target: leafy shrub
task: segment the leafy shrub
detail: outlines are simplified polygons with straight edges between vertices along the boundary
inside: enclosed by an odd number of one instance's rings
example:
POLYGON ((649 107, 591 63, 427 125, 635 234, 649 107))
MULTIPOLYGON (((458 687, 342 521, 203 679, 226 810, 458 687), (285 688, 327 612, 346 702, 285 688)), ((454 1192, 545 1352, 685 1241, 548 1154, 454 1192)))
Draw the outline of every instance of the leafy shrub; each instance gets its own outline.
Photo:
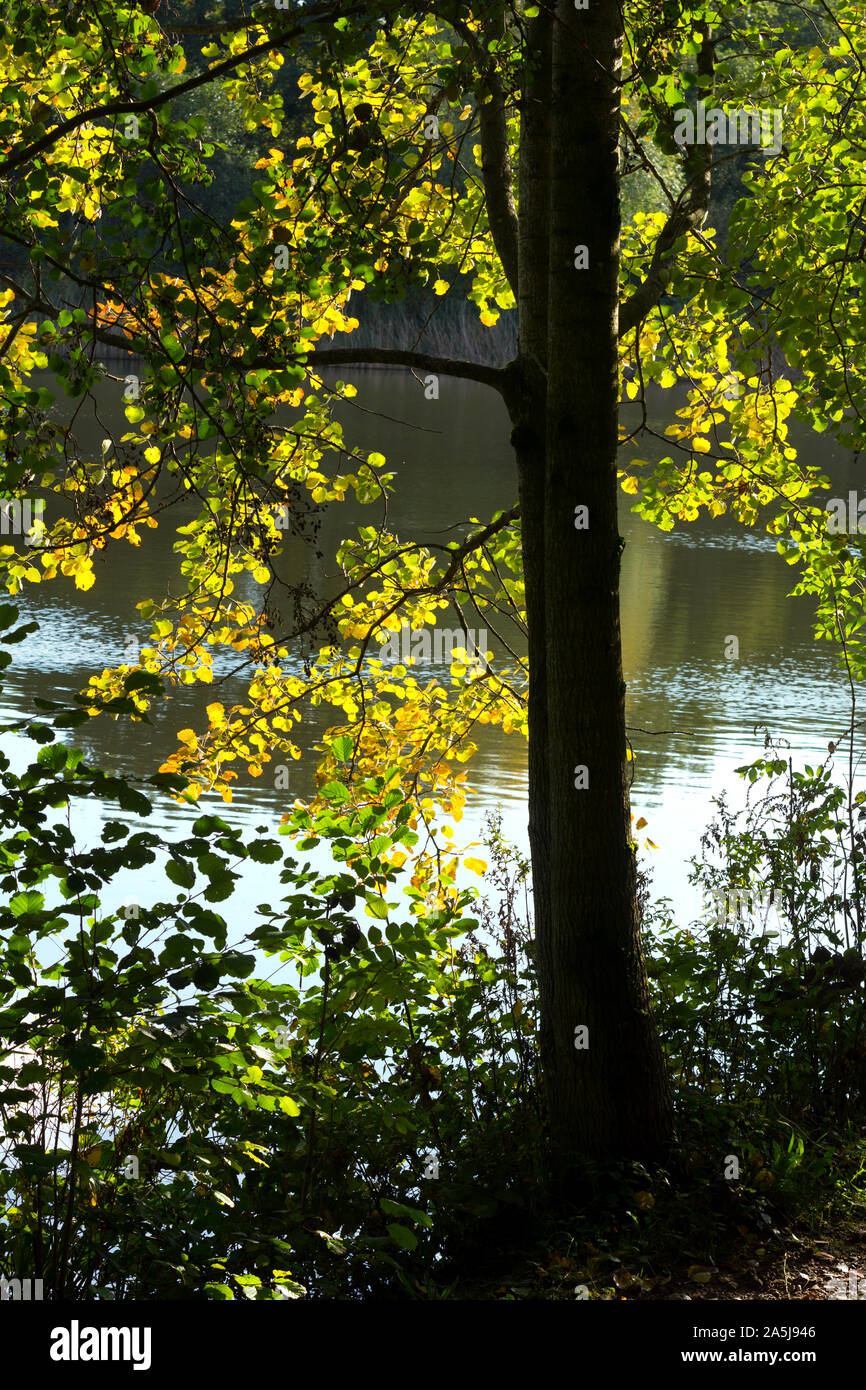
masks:
MULTIPOLYGON (((152 810, 143 791, 91 767, 56 735, 87 716, 43 701, 48 717, 25 727, 41 751, 20 777, 2 755, 0 957, 0 1124, 0 1267, 9 1277, 41 1277, 56 1298, 283 1297, 399 1291, 424 1296, 431 1272, 466 1241, 467 1229, 527 1202, 526 1172, 538 1140, 534 997, 526 928, 517 925, 513 910, 518 887, 501 840, 494 838, 495 878, 504 893, 497 920, 468 917, 475 891, 417 882, 401 866, 416 838, 396 768, 363 783, 366 800, 348 810, 342 784, 330 785, 331 804, 314 814, 300 808, 280 830, 303 850, 328 842, 336 871, 316 874, 262 828, 248 837, 216 815, 199 815, 178 841, 127 824, 152 810), (218 908, 231 897, 243 861, 277 865, 285 893, 278 905, 260 904, 255 924, 242 934, 218 908), (156 864, 173 893, 149 907, 105 911, 107 893, 118 874, 156 864), (117 804, 94 847, 81 844, 73 831, 74 807, 81 796, 117 804)), ((105 707, 116 715, 134 709, 132 688, 105 707)), ((159 790, 180 790, 184 779, 162 774, 149 780, 159 790)), ((17 611, 8 605, 0 613, 9 629, 17 611)), ((30 628, 5 632, 12 643, 30 628)))
POLYGON ((866 1041, 864 1027, 864 793, 849 794, 832 779, 832 757, 821 767, 795 771, 790 761, 769 757, 739 771, 765 793, 735 816, 721 797, 715 801, 718 815, 703 838, 704 858, 693 866, 692 880, 704 889, 710 904, 705 918, 686 928, 676 926, 664 901, 648 911, 655 1004, 672 1074, 678 1087, 694 1087, 715 1097, 752 1103, 799 1121, 862 1116, 866 1103, 866 1041))

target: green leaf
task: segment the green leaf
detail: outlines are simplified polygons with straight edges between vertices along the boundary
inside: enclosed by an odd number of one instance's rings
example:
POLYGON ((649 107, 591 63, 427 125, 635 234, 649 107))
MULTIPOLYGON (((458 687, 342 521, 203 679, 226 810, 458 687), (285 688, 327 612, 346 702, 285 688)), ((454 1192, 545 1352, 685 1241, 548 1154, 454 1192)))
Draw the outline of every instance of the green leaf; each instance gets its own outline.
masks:
POLYGON ((156 695, 161 694, 163 689, 162 681, 155 673, 147 671, 137 671, 124 678, 124 688, 126 692, 142 691, 156 695))
POLYGON ((417 1238, 411 1230, 404 1226, 398 1223, 390 1223, 387 1228, 389 1234, 396 1244, 408 1251, 412 1251, 417 1248, 418 1242, 417 1238))
POLYGON ((203 815, 194 822, 192 829, 193 836, 204 838, 216 831, 231 832, 232 828, 228 823, 218 816, 214 815, 203 815))
POLYGON ((248 848, 249 857, 257 862, 268 863, 274 863, 281 859, 283 853, 282 848, 276 841, 254 841, 248 848))
POLYGON ((420 1210, 383 1197, 380 1201, 380 1207, 386 1215, 398 1216, 412 1220, 425 1226, 432 1226, 432 1218, 426 1213, 420 1210))
POLYGON ((143 815, 151 814, 153 807, 149 799, 126 783, 122 783, 119 788, 117 797, 119 806, 123 809, 143 815))
POLYGON ((382 920, 388 917, 390 909, 388 904, 385 900, 374 894, 369 894, 365 896, 367 914, 375 919, 382 920))
POLYGON ((65 769, 68 749, 62 744, 56 744, 41 749, 37 756, 37 763, 55 772, 65 769))
POLYGON ((251 955, 245 955, 235 951, 227 951, 223 957, 222 966, 222 973, 226 973, 234 977, 245 979, 249 977, 255 967, 255 958, 251 955))
POLYGON ((197 988, 207 990, 217 986, 223 973, 220 968, 208 962, 202 962, 197 969, 193 977, 193 981, 197 988))
POLYGON ((195 873, 191 865, 170 858, 165 865, 165 872, 170 881, 184 888, 191 888, 195 882, 195 873))
POLYGON ((322 795, 327 799, 339 803, 344 803, 350 799, 350 794, 346 787, 341 783, 335 781, 327 784, 322 788, 322 795))
POLYGON ((11 626, 17 619, 19 615, 19 609, 13 605, 3 603, 0 607, 0 630, 3 630, 11 626))
POLYGON ((17 893, 11 898, 9 906, 14 916, 19 918, 27 914, 41 911, 44 907, 44 898, 42 893, 32 889, 17 893))

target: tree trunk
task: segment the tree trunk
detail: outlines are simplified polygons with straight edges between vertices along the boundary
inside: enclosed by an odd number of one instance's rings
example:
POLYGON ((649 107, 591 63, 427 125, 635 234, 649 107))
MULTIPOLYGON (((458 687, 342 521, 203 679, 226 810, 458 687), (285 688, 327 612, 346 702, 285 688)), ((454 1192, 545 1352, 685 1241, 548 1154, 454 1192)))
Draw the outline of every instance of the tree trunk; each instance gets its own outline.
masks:
POLYGON ((524 99, 525 144, 521 166, 521 354, 512 408, 520 473, 530 650, 530 829, 535 894, 543 1072, 555 1167, 564 1180, 583 1157, 651 1157, 664 1151, 672 1130, 671 1106, 663 1060, 650 1009, 636 898, 636 859, 631 844, 618 588, 621 547, 617 517, 617 308, 619 227, 618 123, 622 28, 619 5, 595 3, 578 11, 570 0, 559 0, 551 27, 549 130, 532 94, 543 97, 547 56, 539 35, 539 62, 524 99), (546 360, 538 349, 542 297, 546 298, 546 360))
MULTIPOLYGON (((519 160, 520 215, 518 225, 518 305, 519 345, 513 391, 507 395, 514 430, 511 439, 517 459, 528 636, 528 820, 535 919, 546 921, 549 914, 549 784, 544 587, 544 497, 549 236, 550 232, 550 127, 552 19, 544 12, 529 24, 525 53, 536 56, 533 67, 528 66, 521 103, 521 130, 519 160)), ((536 935, 537 948, 542 949, 547 938, 536 935)))

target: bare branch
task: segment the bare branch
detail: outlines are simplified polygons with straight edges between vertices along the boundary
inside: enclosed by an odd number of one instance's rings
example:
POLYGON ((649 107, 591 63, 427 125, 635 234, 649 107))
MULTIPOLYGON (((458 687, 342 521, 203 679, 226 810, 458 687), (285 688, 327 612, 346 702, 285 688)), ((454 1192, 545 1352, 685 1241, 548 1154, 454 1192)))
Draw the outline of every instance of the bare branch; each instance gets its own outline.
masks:
MULTIPOLYGON (((502 392, 505 388, 504 375, 505 369, 492 367, 466 360, 445 358, 426 353, 398 349, 368 348, 330 349, 314 350, 305 355, 306 365, 318 368, 339 365, 362 365, 399 366, 440 375, 473 380, 502 392)), ((253 366, 278 365, 274 358, 255 359, 253 366)))

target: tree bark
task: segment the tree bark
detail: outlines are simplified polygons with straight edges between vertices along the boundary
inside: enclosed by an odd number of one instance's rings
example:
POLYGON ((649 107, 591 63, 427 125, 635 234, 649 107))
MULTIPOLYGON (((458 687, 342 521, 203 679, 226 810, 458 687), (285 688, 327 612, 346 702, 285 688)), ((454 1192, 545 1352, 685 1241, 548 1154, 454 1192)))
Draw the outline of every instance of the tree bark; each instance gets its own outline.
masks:
MULTIPOLYGON (((506 398, 513 426, 511 440, 517 460, 528 640, 528 818, 537 953, 543 953, 550 939, 536 924, 548 922, 550 911, 550 818, 544 581, 545 553, 544 510, 548 308, 548 268, 550 221, 550 130, 552 15, 544 10, 529 24, 520 115, 518 254, 518 304, 519 348, 506 398)), ((548 977, 553 962, 536 957, 538 975, 548 977)))
MULTIPOLYGON (((543 1070, 555 1168, 565 1180, 582 1157, 650 1157, 663 1153, 672 1132, 671 1103, 661 1051, 650 1008, 636 897, 636 860, 631 839, 618 590, 621 549, 617 515, 618 324, 617 301, 620 221, 618 155, 619 78, 623 40, 620 8, 610 0, 578 11, 570 0, 558 0, 552 36, 550 135, 550 239, 542 586, 547 771, 530 782, 530 799, 546 796, 546 804, 530 810, 530 824, 546 828, 541 898, 536 911, 543 1070), (575 266, 578 246, 587 247, 587 268, 575 266), (579 526, 581 507, 589 509, 585 528, 579 526)), ((534 540, 526 536, 528 589, 539 581, 534 540)), ((534 592, 527 597, 530 631, 540 600, 534 592)), ((530 525, 521 495, 524 531, 530 525)))

